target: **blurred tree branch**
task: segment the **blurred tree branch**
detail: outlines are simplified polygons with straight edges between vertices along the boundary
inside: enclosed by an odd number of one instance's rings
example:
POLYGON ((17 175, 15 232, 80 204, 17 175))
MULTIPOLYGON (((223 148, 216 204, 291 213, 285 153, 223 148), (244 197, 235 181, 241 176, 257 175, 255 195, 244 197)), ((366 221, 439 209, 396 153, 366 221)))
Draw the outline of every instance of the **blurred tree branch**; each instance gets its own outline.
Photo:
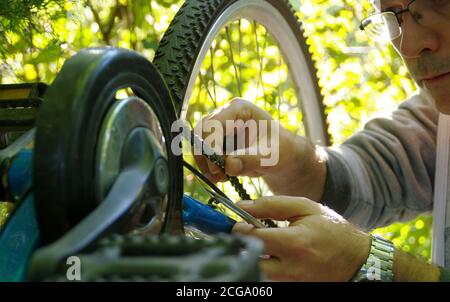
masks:
POLYGON ((96 9, 92 3, 91 0, 86 0, 86 4, 90 9, 92 11, 95 22, 98 24, 100 32, 101 32, 103 41, 108 45, 112 44, 111 43, 111 34, 113 27, 114 29, 115 22, 115 18, 120 16, 121 4, 120 6, 119 0, 116 0, 114 8, 112 8, 112 12, 109 17, 109 18, 106 22, 102 22, 99 12, 96 9))

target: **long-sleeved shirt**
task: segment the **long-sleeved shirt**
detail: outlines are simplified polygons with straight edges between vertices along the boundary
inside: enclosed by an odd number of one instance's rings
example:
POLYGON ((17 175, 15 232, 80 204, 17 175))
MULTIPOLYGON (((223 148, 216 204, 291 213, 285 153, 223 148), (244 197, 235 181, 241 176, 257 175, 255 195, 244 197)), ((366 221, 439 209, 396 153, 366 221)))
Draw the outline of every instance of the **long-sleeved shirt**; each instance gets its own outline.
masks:
MULTIPOLYGON (((435 175, 437 135, 439 113, 431 100, 420 94, 416 94, 404 102, 388 118, 377 118, 368 122, 362 131, 357 132, 338 147, 328 149, 327 176, 322 202, 338 212, 351 222, 366 230, 387 225, 393 222, 410 220, 420 214, 432 211, 433 207, 434 181, 435 175)), ((446 240, 445 258, 450 260, 450 240, 446 240)), ((448 239, 450 232, 449 221, 447 221, 446 230, 448 239)), ((445 261, 448 267, 450 261, 445 261)))

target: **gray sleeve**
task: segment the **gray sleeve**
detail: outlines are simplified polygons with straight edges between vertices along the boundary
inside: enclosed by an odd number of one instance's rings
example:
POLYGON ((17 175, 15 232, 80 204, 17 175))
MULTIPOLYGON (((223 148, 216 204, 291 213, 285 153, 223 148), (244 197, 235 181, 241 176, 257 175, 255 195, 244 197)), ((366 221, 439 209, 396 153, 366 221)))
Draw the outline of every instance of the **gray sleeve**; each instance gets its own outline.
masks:
POLYGON ((389 224, 395 221, 402 221, 411 219, 423 212, 431 211, 432 207, 436 145, 436 137, 438 113, 431 104, 418 94, 403 103, 392 114, 390 118, 377 118, 367 123, 364 129, 355 134, 338 147, 328 149, 327 176, 322 202, 337 211, 350 221, 365 229, 371 229, 389 224))

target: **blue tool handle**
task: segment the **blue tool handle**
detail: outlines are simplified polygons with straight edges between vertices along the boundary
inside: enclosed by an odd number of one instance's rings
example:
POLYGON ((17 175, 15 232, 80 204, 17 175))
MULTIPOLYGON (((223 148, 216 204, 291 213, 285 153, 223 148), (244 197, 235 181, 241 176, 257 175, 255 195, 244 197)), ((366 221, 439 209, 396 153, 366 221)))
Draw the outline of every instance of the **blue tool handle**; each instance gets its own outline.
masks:
POLYGON ((187 225, 192 226, 203 232, 207 234, 226 233, 231 233, 231 231, 236 222, 236 221, 204 204, 200 202, 188 195, 184 195, 183 199, 184 207, 183 212, 183 216, 184 224, 187 225))

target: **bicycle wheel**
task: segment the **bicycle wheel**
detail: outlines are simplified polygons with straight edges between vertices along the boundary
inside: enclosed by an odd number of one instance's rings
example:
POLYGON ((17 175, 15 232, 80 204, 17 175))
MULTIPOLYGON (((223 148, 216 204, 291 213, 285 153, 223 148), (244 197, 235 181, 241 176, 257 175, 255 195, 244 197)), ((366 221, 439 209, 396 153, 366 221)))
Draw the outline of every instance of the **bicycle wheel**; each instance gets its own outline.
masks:
MULTIPOLYGON (((153 62, 159 68, 171 92, 179 117, 192 123, 234 97, 242 97, 253 102, 271 113, 287 128, 301 135, 305 135, 320 145, 330 145, 330 140, 327 130, 326 118, 314 65, 305 40, 301 26, 288 1, 272 0, 187 0, 176 15, 161 41, 153 62)), ((191 186, 185 184, 185 190, 191 186)), ((257 192, 259 196, 265 192, 257 192)))
POLYGON ((34 155, 34 190, 38 220, 43 242, 50 243, 61 237, 90 213, 105 199, 113 184, 128 162, 134 162, 137 155, 145 151, 152 165, 141 167, 146 173, 158 168, 157 161, 163 158, 168 162, 168 175, 161 176, 147 186, 160 185, 161 179, 168 182, 160 187, 170 187, 169 192, 158 193, 141 188, 142 192, 148 192, 134 209, 132 218, 121 224, 121 230, 136 229, 152 232, 182 233, 183 229, 181 220, 182 176, 182 160, 169 151, 172 138, 170 126, 176 117, 170 98, 169 92, 156 68, 142 56, 127 50, 111 48, 99 49, 84 49, 67 61, 47 92, 37 120, 34 155), (128 142, 134 137, 135 131, 139 131, 152 138, 148 144, 141 143, 132 145, 128 142), (128 146, 135 149, 128 152, 128 146), (128 158, 128 153, 135 157, 128 158))

